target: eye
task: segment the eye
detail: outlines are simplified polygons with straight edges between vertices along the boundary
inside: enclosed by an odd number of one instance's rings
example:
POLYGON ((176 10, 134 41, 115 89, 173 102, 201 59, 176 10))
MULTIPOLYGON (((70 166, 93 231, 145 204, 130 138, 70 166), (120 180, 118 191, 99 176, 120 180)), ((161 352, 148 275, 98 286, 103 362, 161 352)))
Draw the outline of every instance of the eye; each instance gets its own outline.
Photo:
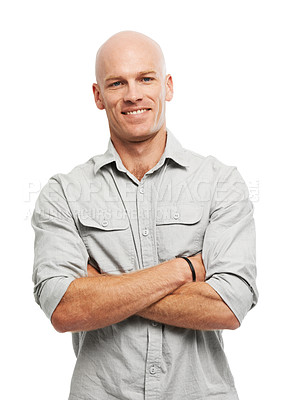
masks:
POLYGON ((113 82, 110 86, 117 87, 121 85, 121 82, 119 81, 115 81, 117 82, 113 82))
POLYGON ((143 77, 142 80, 144 82, 149 82, 153 79, 150 77, 143 77))

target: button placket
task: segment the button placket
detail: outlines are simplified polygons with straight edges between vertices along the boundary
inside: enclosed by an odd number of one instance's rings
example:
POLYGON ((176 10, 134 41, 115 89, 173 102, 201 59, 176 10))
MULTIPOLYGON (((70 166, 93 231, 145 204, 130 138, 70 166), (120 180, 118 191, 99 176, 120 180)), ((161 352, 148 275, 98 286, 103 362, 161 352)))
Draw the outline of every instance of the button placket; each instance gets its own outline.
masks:
POLYGON ((162 346, 162 331, 161 326, 157 328, 157 327, 150 326, 156 321, 152 321, 151 325, 149 325, 148 333, 149 337, 149 342, 147 354, 147 361, 145 387, 145 400, 156 399, 160 399, 161 389, 161 368, 162 346))
POLYGON ((139 231, 140 241, 141 253, 143 268, 151 267, 151 266, 155 265, 155 259, 153 255, 153 230, 152 213, 153 215, 152 204, 151 191, 148 185, 150 184, 149 179, 144 177, 141 181, 137 189, 137 197, 136 201, 137 206, 139 231))

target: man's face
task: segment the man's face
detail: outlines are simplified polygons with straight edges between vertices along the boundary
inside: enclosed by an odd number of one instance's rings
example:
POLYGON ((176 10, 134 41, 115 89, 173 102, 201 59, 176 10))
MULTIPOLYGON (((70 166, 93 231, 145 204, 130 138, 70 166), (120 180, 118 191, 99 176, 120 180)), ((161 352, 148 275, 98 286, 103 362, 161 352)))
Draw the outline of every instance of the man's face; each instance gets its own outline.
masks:
POLYGON ((98 79, 98 83, 94 85, 94 91, 97 107, 106 111, 110 129, 111 137, 124 142, 135 142, 145 140, 165 128, 165 101, 171 100, 173 94, 172 79, 170 75, 165 76, 164 67, 164 62, 156 48, 147 43, 141 42, 136 45, 128 45, 118 44, 107 51, 101 57, 101 62, 98 79))

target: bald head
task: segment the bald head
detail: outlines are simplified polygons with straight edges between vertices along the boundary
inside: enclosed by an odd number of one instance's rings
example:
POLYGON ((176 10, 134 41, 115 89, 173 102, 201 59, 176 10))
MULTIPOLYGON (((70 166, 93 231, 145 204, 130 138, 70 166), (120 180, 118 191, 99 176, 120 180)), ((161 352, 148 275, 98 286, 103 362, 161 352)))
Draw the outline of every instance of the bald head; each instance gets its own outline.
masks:
POLYGON ((166 101, 170 101, 173 96, 173 82, 170 74, 166 74, 164 57, 160 46, 152 39, 140 33, 131 31, 124 31, 114 35, 103 44, 98 51, 96 61, 96 73, 97 83, 93 84, 94 99, 98 108, 106 112, 110 130, 111 138, 115 146, 119 147, 122 152, 132 143, 140 143, 154 139, 158 134, 164 144, 166 135, 166 124, 165 115, 166 101))
POLYGON ((164 78, 166 74, 165 58, 162 51, 158 43, 146 35, 133 31, 122 31, 110 37, 98 50, 96 58, 96 77, 98 85, 102 84, 107 73, 111 73, 112 69, 117 68, 119 63, 122 67, 126 67, 130 60, 136 59, 139 64, 139 61, 143 62, 150 59, 153 65, 154 69, 158 69, 164 78))

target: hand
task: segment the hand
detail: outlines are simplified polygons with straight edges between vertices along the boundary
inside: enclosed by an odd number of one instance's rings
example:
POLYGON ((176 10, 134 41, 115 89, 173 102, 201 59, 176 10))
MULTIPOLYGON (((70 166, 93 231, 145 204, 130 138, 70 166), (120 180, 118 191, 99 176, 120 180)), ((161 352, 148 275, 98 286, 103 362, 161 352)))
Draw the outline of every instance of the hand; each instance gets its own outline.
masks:
POLYGON ((196 273, 196 281, 199 282, 204 282, 205 280, 206 271, 205 268, 204 263, 203 265, 202 253, 199 253, 193 256, 187 257, 192 263, 196 273))
POLYGON ((101 274, 91 265, 89 264, 88 263, 87 268, 88 277, 96 277, 101 274))

